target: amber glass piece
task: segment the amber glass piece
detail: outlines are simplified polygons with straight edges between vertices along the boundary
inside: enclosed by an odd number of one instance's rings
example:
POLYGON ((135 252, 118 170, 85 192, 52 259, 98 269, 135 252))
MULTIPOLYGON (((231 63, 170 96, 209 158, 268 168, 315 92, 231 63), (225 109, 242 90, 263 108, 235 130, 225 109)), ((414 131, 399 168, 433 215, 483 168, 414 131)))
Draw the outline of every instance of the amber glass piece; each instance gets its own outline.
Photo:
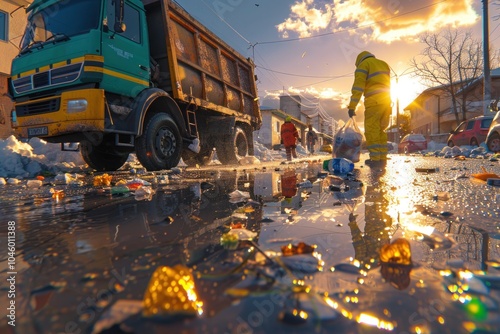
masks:
POLYGON ((143 305, 144 305, 143 316, 157 318, 164 318, 168 319, 180 316, 195 316, 202 313, 201 307, 202 303, 197 300, 197 296, 194 279, 190 271, 187 267, 180 265, 173 267, 163 266, 156 269, 151 278, 144 296, 143 305))

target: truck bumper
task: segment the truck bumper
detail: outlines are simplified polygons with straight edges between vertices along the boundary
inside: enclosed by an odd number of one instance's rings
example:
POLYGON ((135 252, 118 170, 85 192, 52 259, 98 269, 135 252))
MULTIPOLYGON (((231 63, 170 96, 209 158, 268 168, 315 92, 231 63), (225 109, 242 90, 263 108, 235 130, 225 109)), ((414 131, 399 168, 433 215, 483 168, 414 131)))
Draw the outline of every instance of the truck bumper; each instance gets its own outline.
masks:
POLYGON ((74 91, 64 92, 60 95, 17 103, 15 105, 16 121, 13 125, 15 135, 22 138, 29 138, 34 137, 47 138, 77 133, 93 131, 104 131, 105 121, 105 99, 104 90, 100 89, 84 89, 74 91))

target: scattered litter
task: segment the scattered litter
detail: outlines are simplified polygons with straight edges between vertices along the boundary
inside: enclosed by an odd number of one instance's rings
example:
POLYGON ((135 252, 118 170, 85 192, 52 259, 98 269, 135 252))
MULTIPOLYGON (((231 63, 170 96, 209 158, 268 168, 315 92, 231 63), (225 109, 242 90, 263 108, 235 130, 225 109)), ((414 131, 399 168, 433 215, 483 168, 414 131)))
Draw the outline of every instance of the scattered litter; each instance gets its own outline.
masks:
POLYGON ((454 214, 448 211, 441 211, 440 214, 440 216, 447 217, 449 217, 453 215, 454 214))
POLYGON ((134 179, 127 181, 126 185, 127 185, 130 190, 135 190, 143 186, 151 186, 151 183, 148 182, 144 180, 138 178, 134 178, 134 179))
POLYGON ((239 160, 239 164, 241 165, 245 165, 260 164, 261 162, 259 159, 254 156, 246 156, 248 157, 244 157, 239 160))
POLYGON ((290 269, 307 273, 313 273, 318 271, 322 266, 322 262, 317 257, 312 254, 297 254, 299 255, 287 256, 282 256, 280 259, 284 265, 290 269))
POLYGON ((6 185, 7 183, 7 181, 2 177, 0 177, 0 185, 6 185))
POLYGON ((353 171, 354 167, 354 163, 350 160, 345 158, 332 158, 334 159, 327 160, 323 162, 323 170, 327 170, 331 173, 338 175, 344 175, 353 171))
POLYGON ((132 316, 137 314, 143 310, 143 302, 139 300, 124 300, 119 300, 103 313, 99 320, 96 323, 93 328, 92 334, 98 334, 110 329, 115 325, 121 324, 128 318, 132 316))
POLYGON ((156 182, 159 184, 164 185, 169 184, 169 180, 167 175, 160 175, 156 176, 156 182))
POLYGON ((151 201, 155 192, 150 186, 141 186, 135 190, 135 199, 138 201, 146 200, 151 201))
POLYGON ((117 185, 119 186, 114 186, 110 188, 110 193, 113 195, 122 194, 130 192, 130 190, 127 186, 123 185, 117 185))
POLYGON ((232 233, 226 233, 221 236, 220 243, 224 248, 230 250, 236 250, 239 244, 239 239, 238 234, 232 233))
POLYGON ((105 174, 94 176, 93 182, 93 186, 96 187, 106 187, 111 185, 112 176, 108 175, 110 174, 105 173, 105 174))
POLYGON ((296 185, 300 188, 312 188, 313 186, 310 180, 307 180, 298 184, 296 185))
POLYGON ((439 172, 439 168, 437 167, 435 168, 415 168, 415 171, 418 173, 434 173, 439 172))
POLYGON ((27 183, 27 187, 30 188, 40 188, 43 184, 41 180, 28 180, 27 183))
POLYGON ((330 268, 330 271, 335 272, 333 271, 338 271, 350 274, 360 275, 360 270, 359 266, 357 266, 351 263, 340 263, 330 268))
POLYGON ((65 197, 65 194, 63 190, 57 190, 51 187, 50 192, 52 194, 52 198, 58 201, 65 197))
POLYGON ((438 191, 436 195, 434 196, 434 200, 438 200, 447 201, 450 199, 450 196, 448 192, 444 191, 438 191))
POLYGON ((239 191, 241 190, 236 190, 229 194, 229 202, 232 203, 238 203, 243 202, 251 198, 249 192, 239 191))
POLYGON ((492 178, 500 178, 500 176, 496 175, 497 174, 487 172, 484 166, 481 166, 483 173, 470 174, 473 176, 473 177, 484 181, 487 181, 487 179, 492 178))
POLYGON ((256 233, 244 228, 233 228, 226 234, 235 235, 237 236, 239 240, 251 240, 257 236, 257 233, 256 233))
POLYGON ((144 317, 167 321, 187 317, 194 317, 203 313, 202 307, 203 303, 198 300, 194 279, 190 269, 182 265, 177 265, 173 267, 163 266, 156 269, 151 278, 144 296, 143 303, 144 307, 142 313, 144 317), (173 289, 164 289, 159 294, 157 290, 158 287, 170 287, 173 289))
POLYGON ((42 181, 46 180, 45 179, 45 177, 41 175, 36 176, 36 179, 42 181))
POLYGON ((281 247, 281 249, 283 256, 289 256, 301 254, 309 254, 314 253, 317 247, 316 245, 309 245, 303 242, 299 242, 296 246, 291 244, 286 245, 281 247))
POLYGON ((487 184, 491 186, 495 186, 500 187, 500 178, 488 178, 487 180, 487 184))
POLYGON ((7 183, 12 185, 16 185, 20 183, 20 180, 16 178, 9 178, 7 181, 7 183))

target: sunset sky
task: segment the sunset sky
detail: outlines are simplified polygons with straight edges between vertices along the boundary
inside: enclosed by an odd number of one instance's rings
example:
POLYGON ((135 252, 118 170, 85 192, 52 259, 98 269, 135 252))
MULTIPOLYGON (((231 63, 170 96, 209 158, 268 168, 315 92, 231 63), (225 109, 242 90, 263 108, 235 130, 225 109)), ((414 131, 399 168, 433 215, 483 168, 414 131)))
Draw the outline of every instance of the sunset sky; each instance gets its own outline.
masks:
MULTIPOLYGON (((480 41, 482 36, 482 1, 476 0, 255 0, 176 0, 188 12, 244 55, 255 59, 259 93, 262 105, 276 107, 279 95, 284 94, 300 95, 305 109, 309 109, 313 113, 328 114, 337 119, 347 119, 346 104, 349 98, 355 67, 355 58, 360 51, 366 50, 385 60, 399 77, 399 86, 394 85, 396 76, 393 72, 393 100, 396 101, 396 91, 400 91, 400 112, 424 88, 412 74, 409 61, 423 50, 423 46, 417 39, 422 32, 438 32, 449 27, 471 30, 480 41)), ((490 18, 490 47, 496 50, 500 44, 500 1, 490 0, 489 10, 490 18)))

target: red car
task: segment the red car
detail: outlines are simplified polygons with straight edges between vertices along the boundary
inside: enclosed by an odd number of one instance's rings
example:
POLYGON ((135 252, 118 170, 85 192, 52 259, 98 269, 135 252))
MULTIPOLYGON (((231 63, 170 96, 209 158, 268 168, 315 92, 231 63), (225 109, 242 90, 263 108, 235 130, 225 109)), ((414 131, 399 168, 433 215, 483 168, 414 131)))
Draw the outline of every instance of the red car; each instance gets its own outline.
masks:
POLYGON ((456 145, 457 146, 467 145, 474 146, 479 146, 479 144, 485 141, 491 124, 494 116, 479 116, 473 118, 469 120, 464 121, 454 130, 450 132, 450 135, 447 141, 448 146, 452 147, 456 145))
POLYGON ((405 154, 418 151, 426 150, 427 148, 427 141, 425 137, 421 134, 409 134, 404 137, 398 145, 398 153, 405 153, 405 154))

